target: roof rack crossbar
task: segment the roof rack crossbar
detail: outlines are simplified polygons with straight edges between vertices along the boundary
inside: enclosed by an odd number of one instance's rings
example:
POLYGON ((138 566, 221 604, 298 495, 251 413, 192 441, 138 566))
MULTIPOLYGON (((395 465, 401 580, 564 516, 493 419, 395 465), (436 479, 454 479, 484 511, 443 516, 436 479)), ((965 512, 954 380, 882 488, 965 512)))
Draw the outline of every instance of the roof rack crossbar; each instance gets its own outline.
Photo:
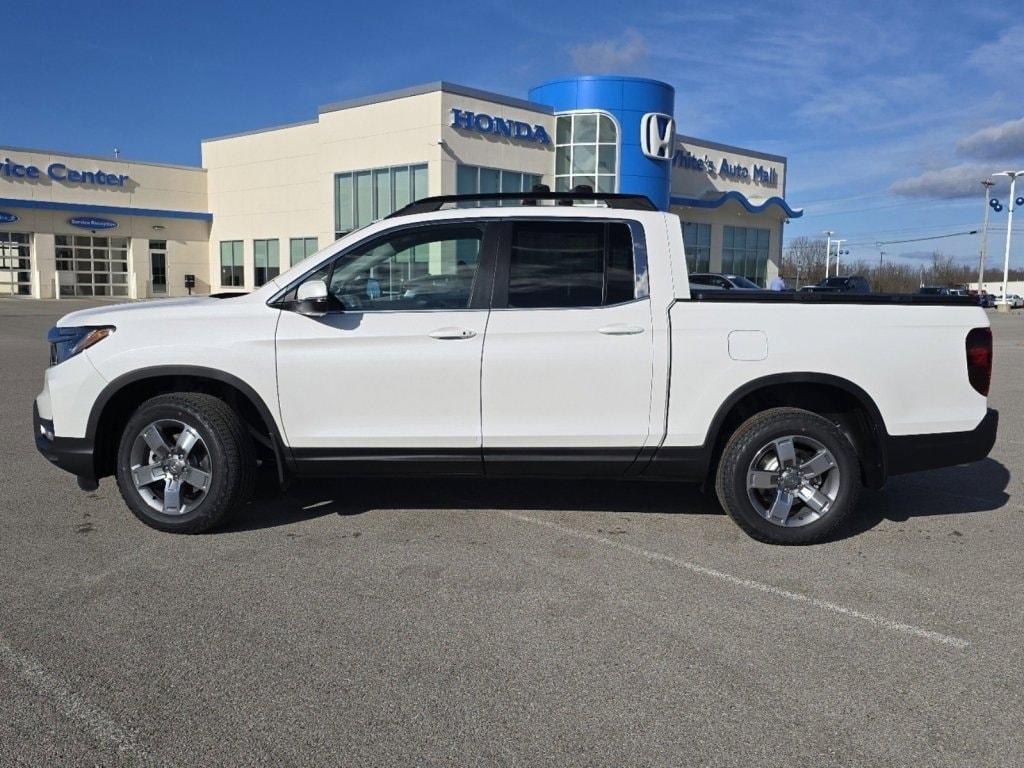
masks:
POLYGON ((437 211, 448 204, 489 201, 497 202, 510 201, 519 201, 525 205, 534 204, 538 201, 557 201, 570 205, 575 201, 586 202, 594 201, 603 202, 610 208, 629 210, 656 211, 656 207, 647 196, 633 194, 581 192, 528 192, 512 193, 484 193, 436 196, 419 199, 390 214, 385 218, 390 218, 437 211))

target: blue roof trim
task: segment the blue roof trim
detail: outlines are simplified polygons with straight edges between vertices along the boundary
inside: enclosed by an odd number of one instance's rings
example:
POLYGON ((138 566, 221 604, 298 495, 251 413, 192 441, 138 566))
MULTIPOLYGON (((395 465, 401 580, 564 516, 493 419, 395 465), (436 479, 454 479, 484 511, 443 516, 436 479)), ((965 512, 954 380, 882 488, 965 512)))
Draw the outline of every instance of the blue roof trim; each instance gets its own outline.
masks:
POLYGON ((130 216, 143 216, 159 218, 187 219, 207 221, 212 221, 212 213, 196 211, 183 211, 115 206, 58 202, 31 200, 0 198, 0 205, 19 208, 46 210, 54 210, 75 211, 130 216))
POLYGON ((783 210, 789 218, 798 218, 803 216, 803 209, 792 209, 783 198, 776 196, 770 197, 762 203, 757 205, 752 204, 745 195, 737 191, 731 191, 724 193, 721 197, 714 199, 705 199, 676 196, 670 198, 671 204, 700 208, 714 209, 720 207, 730 200, 738 201, 749 213, 761 213, 773 206, 777 206, 783 210))

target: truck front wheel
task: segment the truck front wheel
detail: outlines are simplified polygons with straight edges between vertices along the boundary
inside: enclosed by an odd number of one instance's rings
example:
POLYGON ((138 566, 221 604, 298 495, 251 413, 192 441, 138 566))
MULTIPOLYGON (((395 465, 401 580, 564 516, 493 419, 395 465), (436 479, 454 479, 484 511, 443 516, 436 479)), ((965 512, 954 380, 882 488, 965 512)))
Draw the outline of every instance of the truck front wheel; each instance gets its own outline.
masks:
POLYGON ((130 509, 141 521, 158 530, 181 533, 200 533, 216 527, 250 498, 254 482, 255 460, 252 442, 237 414, 222 400, 208 394, 188 392, 159 395, 144 402, 126 424, 119 443, 116 473, 119 489, 130 509))
POLYGON ((755 539, 776 544, 811 544, 827 538, 854 512, 861 486, 859 461, 853 445, 836 425, 821 416, 798 408, 782 407, 761 412, 748 419, 732 434, 724 449, 717 469, 716 490, 722 506, 740 527, 755 539))

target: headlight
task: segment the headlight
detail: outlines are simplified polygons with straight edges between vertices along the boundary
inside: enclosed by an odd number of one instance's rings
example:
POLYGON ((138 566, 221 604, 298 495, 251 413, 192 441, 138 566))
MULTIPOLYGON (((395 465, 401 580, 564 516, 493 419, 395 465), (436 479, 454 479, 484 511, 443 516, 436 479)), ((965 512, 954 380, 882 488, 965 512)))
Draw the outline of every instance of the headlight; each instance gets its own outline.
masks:
POLYGON ((47 339, 50 344, 50 365, 56 365, 76 355, 106 338, 116 330, 113 326, 104 326, 102 327, 54 327, 47 333, 47 339))

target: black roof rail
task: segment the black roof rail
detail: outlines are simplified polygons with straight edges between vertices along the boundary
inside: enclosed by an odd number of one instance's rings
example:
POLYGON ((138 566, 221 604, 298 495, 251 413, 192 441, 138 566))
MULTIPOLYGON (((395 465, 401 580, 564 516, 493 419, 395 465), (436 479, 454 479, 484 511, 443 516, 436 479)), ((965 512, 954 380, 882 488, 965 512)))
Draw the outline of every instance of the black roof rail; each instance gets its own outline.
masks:
POLYGON ((563 205, 572 205, 575 201, 584 202, 604 202, 608 208, 645 211, 657 211, 657 208, 649 198, 643 195, 614 193, 533 191, 518 193, 484 193, 436 196, 419 199, 390 214, 385 218, 390 218, 437 211, 447 204, 488 201, 493 202, 518 201, 523 205, 536 205, 538 201, 556 201, 563 205))

